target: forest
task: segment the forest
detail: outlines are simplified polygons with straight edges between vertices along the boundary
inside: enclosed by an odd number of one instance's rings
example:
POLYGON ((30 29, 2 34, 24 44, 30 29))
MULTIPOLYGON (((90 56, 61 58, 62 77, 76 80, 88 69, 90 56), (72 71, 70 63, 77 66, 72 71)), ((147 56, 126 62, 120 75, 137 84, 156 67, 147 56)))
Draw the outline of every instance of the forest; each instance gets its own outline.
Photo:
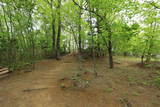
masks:
POLYGON ((0 97, 0 107, 160 107, 160 0, 0 0, 0 97))

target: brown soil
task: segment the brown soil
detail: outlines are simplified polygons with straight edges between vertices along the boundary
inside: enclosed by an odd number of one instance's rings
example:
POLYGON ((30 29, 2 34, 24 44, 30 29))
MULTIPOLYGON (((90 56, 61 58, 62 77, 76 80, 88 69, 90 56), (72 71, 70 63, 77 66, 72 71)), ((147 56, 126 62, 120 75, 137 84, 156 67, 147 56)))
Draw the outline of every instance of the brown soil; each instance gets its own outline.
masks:
POLYGON ((12 73, 9 77, 1 79, 0 82, 0 107, 160 107, 160 90, 156 88, 153 84, 153 79, 156 75, 154 70, 148 69, 143 69, 136 66, 131 66, 132 64, 136 64, 136 61, 129 61, 118 59, 120 63, 116 63, 116 67, 112 70, 108 69, 107 59, 103 58, 96 60, 96 71, 98 72, 98 76, 95 79, 92 66, 92 61, 90 60, 83 61, 83 70, 79 70, 79 64, 75 55, 71 54, 63 57, 60 61, 52 60, 47 60, 41 61, 37 63, 33 72, 26 72, 28 73, 20 72, 16 72, 12 73), (82 81, 87 82, 87 87, 80 86, 82 83, 82 81), (76 81, 80 79, 80 83, 76 81))

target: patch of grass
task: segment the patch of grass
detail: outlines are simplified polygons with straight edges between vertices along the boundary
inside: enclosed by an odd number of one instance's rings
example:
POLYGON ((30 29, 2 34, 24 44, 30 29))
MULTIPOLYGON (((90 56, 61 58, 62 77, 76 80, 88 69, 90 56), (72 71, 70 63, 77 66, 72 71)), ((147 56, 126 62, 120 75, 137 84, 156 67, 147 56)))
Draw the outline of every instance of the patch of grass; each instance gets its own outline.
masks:
POLYGON ((132 95, 134 96, 138 96, 141 95, 137 92, 133 92, 132 95))
POLYGON ((151 68, 153 65, 154 64, 145 64, 145 67, 151 68))
POLYGON ((132 77, 128 77, 128 81, 131 82, 135 82, 136 80, 136 79, 132 77))
POLYGON ((109 93, 113 92, 113 88, 107 88, 103 90, 105 91, 103 92, 108 92, 109 93))
POLYGON ((73 76, 72 75, 71 80, 79 80, 79 77, 77 76, 73 76))
POLYGON ((149 83, 145 81, 142 81, 141 84, 145 86, 149 86, 149 83))
POLYGON ((160 75, 160 71, 156 71, 154 72, 158 75, 160 75))
POLYGON ((153 101, 151 102, 153 106, 159 106, 160 105, 159 102, 155 101, 153 101))
POLYGON ((129 96, 128 95, 128 93, 126 92, 122 95, 125 97, 129 96))
POLYGON ((159 88, 160 88, 160 76, 156 77, 154 81, 155 81, 155 85, 159 88))
POLYGON ((61 83, 60 86, 60 88, 64 89, 65 87, 66 89, 65 84, 61 83))
POLYGON ((133 77, 128 77, 128 81, 130 84, 131 85, 136 85, 138 81, 136 81, 138 80, 133 77))

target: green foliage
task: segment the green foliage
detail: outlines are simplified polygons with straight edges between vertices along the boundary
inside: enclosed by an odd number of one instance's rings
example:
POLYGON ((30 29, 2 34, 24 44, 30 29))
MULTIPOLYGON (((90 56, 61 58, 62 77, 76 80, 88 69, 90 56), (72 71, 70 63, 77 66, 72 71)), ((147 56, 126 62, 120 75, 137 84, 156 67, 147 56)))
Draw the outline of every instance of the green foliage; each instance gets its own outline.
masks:
POLYGON ((52 0, 4 0, 0 2, 0 30, 0 52, 1 50, 0 59, 0 64, 2 65, 13 66, 22 62, 33 62, 37 59, 44 57, 53 57, 57 50, 59 50, 60 55, 75 51, 78 51, 81 43, 82 51, 90 57, 93 53, 93 49, 96 56, 103 56, 107 54, 108 46, 110 40, 112 44, 112 50, 115 55, 124 55, 143 56, 145 60, 149 61, 152 57, 158 55, 160 52, 160 37, 159 33, 160 23, 159 14, 158 3, 155 2, 151 3, 128 0, 63 0, 62 0, 60 4, 59 0, 52 1, 52 0), (60 37, 60 49, 57 49, 57 39, 59 32, 59 24, 61 28, 60 37), (60 9, 58 6, 61 4, 60 9), (55 36, 55 42, 54 40, 54 35, 55 36))
POLYGON ((137 92, 133 92, 132 95, 135 96, 139 96, 139 93, 137 92))
POLYGON ((160 87, 160 76, 159 76, 155 78, 155 84, 159 89, 160 87))
POLYGON ((108 88, 104 89, 104 91, 109 93, 113 92, 113 88, 108 88))

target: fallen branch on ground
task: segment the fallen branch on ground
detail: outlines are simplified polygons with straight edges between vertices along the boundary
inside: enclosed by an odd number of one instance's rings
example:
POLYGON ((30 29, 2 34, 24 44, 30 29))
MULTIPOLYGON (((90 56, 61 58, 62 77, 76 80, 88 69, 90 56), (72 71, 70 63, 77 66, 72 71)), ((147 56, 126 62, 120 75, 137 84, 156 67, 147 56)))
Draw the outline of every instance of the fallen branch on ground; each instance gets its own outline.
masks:
POLYGON ((52 88, 54 87, 46 87, 42 88, 38 88, 26 89, 22 91, 25 92, 38 91, 48 89, 52 88))

